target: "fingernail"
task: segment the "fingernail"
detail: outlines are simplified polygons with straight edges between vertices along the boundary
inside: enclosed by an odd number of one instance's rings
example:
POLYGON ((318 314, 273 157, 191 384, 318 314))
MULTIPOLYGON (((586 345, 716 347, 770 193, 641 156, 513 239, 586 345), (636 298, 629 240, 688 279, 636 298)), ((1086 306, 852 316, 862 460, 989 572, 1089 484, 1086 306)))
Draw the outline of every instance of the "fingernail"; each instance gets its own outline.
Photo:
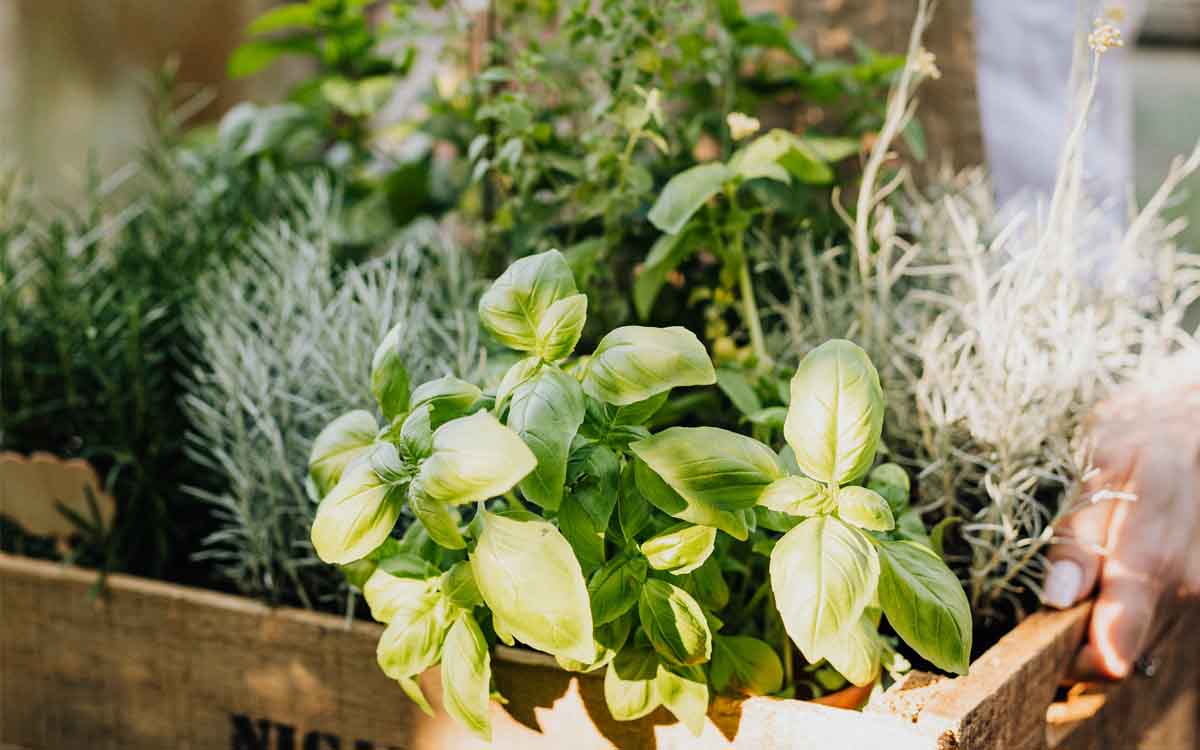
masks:
POLYGON ((1083 574, 1082 568, 1075 562, 1070 560, 1059 560, 1052 563, 1044 583, 1041 599, 1043 603, 1056 608, 1064 608, 1072 606, 1078 598, 1083 574))

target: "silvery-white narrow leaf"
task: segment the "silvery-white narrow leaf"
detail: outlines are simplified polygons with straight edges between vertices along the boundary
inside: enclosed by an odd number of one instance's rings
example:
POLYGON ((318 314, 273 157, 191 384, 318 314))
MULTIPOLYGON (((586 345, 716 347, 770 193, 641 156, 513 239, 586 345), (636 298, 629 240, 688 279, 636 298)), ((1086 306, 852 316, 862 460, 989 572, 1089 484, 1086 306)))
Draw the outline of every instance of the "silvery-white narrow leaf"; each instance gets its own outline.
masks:
POLYGON ((437 662, 441 654, 442 644, 448 625, 446 608, 439 593, 429 587, 413 596, 398 603, 377 645, 377 661, 382 671, 393 680, 416 676, 437 662))
POLYGON ((644 400, 675 387, 715 384, 716 375, 704 346, 691 331, 681 327, 656 328, 639 326, 626 326, 613 330, 603 338, 588 361, 582 380, 584 391, 597 400, 619 406, 629 405, 644 400))
POLYGON ((536 353, 546 362, 555 362, 571 355, 581 336, 586 318, 587 304, 587 295, 577 294, 557 301, 545 311, 536 331, 537 343, 536 353))
POLYGON ((520 489, 526 498, 544 508, 556 511, 562 501, 569 451, 585 415, 584 397, 579 382, 555 366, 546 366, 513 390, 506 424, 529 448, 538 461, 535 469, 520 482, 520 489))
POLYGON ((607 705, 612 716, 619 721, 631 721, 647 715, 661 705, 656 682, 659 665, 659 660, 654 650, 644 646, 630 645, 621 650, 609 664, 605 676, 604 690, 607 705))
POLYGON ((784 429, 786 440, 793 450, 797 464, 804 473, 818 481, 845 484, 865 474, 873 462, 881 434, 884 412, 883 394, 877 373, 864 350, 849 341, 831 340, 813 350, 801 362, 790 384, 791 397, 784 429))
POLYGON ((680 495, 689 501, 725 511, 734 511, 752 507, 766 488, 783 474, 776 455, 771 449, 752 438, 722 429, 709 427, 673 427, 630 445, 630 449, 680 495))
POLYGON ((827 643, 822 655, 842 676, 855 685, 862 686, 872 683, 879 675, 882 651, 882 644, 875 625, 865 616, 860 618, 857 625, 848 629, 841 637, 827 643))
MULTIPOLYGON (((399 517, 404 497, 404 487, 387 484, 372 468, 371 454, 363 456, 345 470, 337 484, 319 505, 311 532, 311 539, 318 556, 327 563, 346 564, 365 557, 373 551, 389 536, 399 517)), ((391 444, 380 443, 372 451, 397 451, 391 444)))
POLYGON ((443 703, 446 710, 451 716, 486 742, 490 742, 492 734, 489 712, 491 671, 489 654, 486 641, 478 625, 469 613, 461 613, 450 628, 444 643, 442 663, 443 703))
POLYGON ((643 630, 659 655, 672 664, 683 666, 704 663, 711 658, 712 640, 706 617, 698 603, 684 590, 661 580, 651 579, 646 581, 642 588, 638 606, 639 617, 643 630))
POLYGON ((504 345, 520 351, 536 352, 538 343, 537 331, 545 312, 555 303, 577 293, 575 281, 567 261, 556 249, 517 260, 491 285, 481 298, 479 305, 480 322, 504 345))
POLYGON ((838 514, 841 519, 854 525, 872 531, 889 531, 895 528, 895 521, 887 501, 878 493, 861 486, 847 486, 839 489, 837 495, 837 506, 838 514))
POLYGON ((664 531, 643 543, 640 548, 648 564, 656 570, 664 570, 676 575, 685 575, 699 568, 713 552, 717 530, 712 527, 681 524, 664 531))
POLYGON ((807 477, 787 476, 775 481, 766 488, 758 498, 757 505, 788 515, 806 517, 831 512, 835 507, 824 487, 807 477))
POLYGON ((390 623, 398 611, 430 590, 430 582, 422 579, 395 576, 377 567, 364 584, 362 590, 373 619, 384 624, 390 623))
POLYGON ((878 555, 868 539, 859 531, 830 516, 816 516, 806 520, 786 534, 775 546, 771 554, 770 577, 777 608, 789 635, 810 663, 819 660, 835 641, 856 625, 875 593, 880 569, 878 555))
POLYGON ((500 630, 541 651, 586 663, 594 654, 593 623, 587 588, 580 565, 569 543, 553 525, 540 519, 517 519, 484 511, 482 515, 482 530, 470 559, 476 583, 500 630))
POLYGON ((364 410, 354 410, 339 417, 328 424, 319 434, 313 443, 309 459, 309 476, 315 485, 318 496, 323 497, 336 485, 346 467, 362 455, 371 447, 379 428, 374 416, 364 410))
POLYGON ((433 434, 431 456, 422 462, 413 488, 435 501, 452 504, 470 503, 488 499, 507 492, 538 465, 535 456, 515 432, 499 423, 494 416, 486 412, 478 412, 473 415, 452 420, 438 428, 433 434))
POLYGON ((899 636, 923 657, 942 669, 964 675, 969 666, 973 632, 969 603, 959 581, 940 558, 927 548, 910 541, 884 541, 878 543, 882 569, 879 587, 879 600, 888 621, 899 636))
POLYGON ((704 729, 709 701, 708 683, 703 669, 697 666, 680 667, 660 663, 656 677, 657 692, 664 706, 695 736, 700 736, 704 729))
POLYGON ((868 476, 866 486, 884 497, 891 509, 894 516, 900 516, 908 506, 910 493, 910 480, 906 471, 900 466, 894 463, 884 463, 872 469, 868 476))
POLYGON ((375 351, 372 362, 371 381, 371 390, 386 420, 390 421, 409 409, 410 385, 409 375, 403 363, 399 349, 402 323, 393 327, 384 338, 375 351))

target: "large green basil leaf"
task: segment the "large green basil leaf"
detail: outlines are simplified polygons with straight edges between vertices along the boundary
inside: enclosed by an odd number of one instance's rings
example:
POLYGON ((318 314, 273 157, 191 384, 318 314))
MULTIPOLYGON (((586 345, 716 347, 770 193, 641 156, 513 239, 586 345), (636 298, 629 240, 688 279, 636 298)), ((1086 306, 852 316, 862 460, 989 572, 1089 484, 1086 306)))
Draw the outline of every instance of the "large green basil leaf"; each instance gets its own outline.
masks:
POLYGON ((433 430, 451 420, 466 415, 474 404, 482 398, 482 390, 473 384, 452 376, 445 376, 424 383, 413 391, 411 398, 413 411, 427 404, 430 408, 430 425, 433 430))
POLYGON ((465 549, 466 543, 459 528, 460 522, 457 511, 445 503, 433 499, 418 491, 409 494, 409 507, 431 539, 439 546, 449 549, 465 549))
POLYGON ((782 662, 774 649, 766 643, 753 637, 715 635, 710 677, 714 688, 718 692, 752 696, 773 694, 781 689, 783 680, 782 662))
POLYGON ((863 533, 830 516, 817 516, 808 519, 787 533, 774 547, 770 561, 770 579, 778 610, 789 635, 810 662, 818 661, 832 645, 858 622, 875 593, 880 569, 878 554, 863 533))
POLYGON ((642 544, 640 548, 647 561, 652 568, 669 572, 675 575, 685 575, 699 568, 712 554, 716 538, 716 529, 712 527, 683 524, 679 524, 653 537, 642 544))
POLYGON ((882 566, 882 574, 879 585, 879 600, 890 624, 901 638, 923 657, 942 669, 964 675, 969 667, 973 631, 969 604, 960 582, 936 554, 919 544, 909 541, 878 541, 882 566))
POLYGON ((889 531, 895 528, 895 521, 888 503, 879 493, 861 486, 847 486, 839 489, 837 495, 838 516, 843 520, 870 531, 889 531))
POLYGON ((624 647, 609 664, 605 675, 604 690, 607 705, 612 716, 619 721, 630 721, 646 716, 661 705, 656 682, 659 666, 659 660, 654 650, 644 646, 633 645, 624 647))
POLYGON ((728 605, 730 598, 730 591, 728 585, 725 581, 716 557, 711 555, 701 566, 694 571, 682 577, 681 586, 699 602, 710 610, 715 611, 720 611, 728 605))
POLYGON ((807 517, 831 512, 836 507, 823 486, 806 477, 786 476, 771 483, 758 498, 757 505, 769 510, 794 516, 807 517))
POLYGON ((490 742, 492 737, 489 710, 491 671, 490 656, 485 639, 477 623, 470 614, 462 612, 454 622, 445 638, 442 661, 443 704, 450 715, 486 742, 490 742))
POLYGON ((801 362, 790 384, 790 403, 784 429, 786 440, 793 449, 797 463, 803 472, 817 481, 845 484, 865 474, 873 462, 881 434, 884 414, 884 398, 877 373, 864 350, 849 341, 831 340, 813 350, 801 362))
POLYGON ((724 163, 710 162, 691 167, 673 176, 663 188, 648 215, 649 220, 658 229, 669 234, 677 234, 694 214, 711 198, 721 192, 725 183, 734 177, 734 173, 724 163))
POLYGON ((371 460, 374 453, 389 452, 394 457, 396 450, 391 444, 381 443, 345 469, 337 484, 318 506, 311 532, 311 541, 320 559, 328 563, 347 564, 367 556, 379 546, 389 535, 399 518, 404 497, 404 487, 387 484, 376 472, 371 460))
POLYGON ((397 576, 377 567, 363 585, 362 590, 372 617, 380 623, 387 624, 393 620, 396 612, 404 608, 430 591, 431 587, 429 580, 397 576))
POLYGON ((575 281, 567 261, 556 249, 517 260, 496 280, 482 296, 479 305, 480 322, 503 344, 515 350, 533 352, 538 348, 538 328, 547 310, 557 302, 577 293, 575 281))
POLYGON ((637 485, 634 461, 627 461, 620 471, 617 513, 620 530, 626 542, 634 541, 638 533, 649 523, 651 516, 651 506, 637 485))
POLYGON ((375 351, 372 362, 371 379, 371 390, 386 420, 390 422, 394 418, 408 410, 410 394, 410 379, 399 352, 401 331, 404 324, 400 323, 393 327, 386 335, 375 351))
POLYGON ((724 531, 739 541, 744 541, 749 533, 744 516, 739 512, 725 511, 705 503, 687 499, 680 495, 643 461, 637 460, 634 466, 634 475, 636 487, 646 500, 665 513, 678 519, 699 525, 712 526, 724 531))
POLYGON ((735 511, 752 507, 766 488, 783 475, 775 453, 768 447, 749 437, 718 428, 706 427, 672 427, 644 440, 631 444, 630 449, 686 500, 720 510, 735 511))
POLYGON ((424 591, 417 593, 411 597, 397 602, 389 621, 377 645, 377 661, 383 672, 393 680, 416 676, 437 662, 441 655, 443 640, 448 626, 447 609, 440 593, 427 586, 424 591))
POLYGON ((484 511, 482 515, 482 530, 470 559, 476 582, 484 600, 493 613, 497 626, 528 645, 545 652, 585 662, 593 656, 593 622, 587 588, 580 565, 569 543, 552 524, 541 520, 519 520, 484 511))
POLYGON ((557 301, 545 311, 536 332, 537 345, 536 352, 539 357, 548 362, 556 362, 571 355, 581 336, 586 319, 587 303, 587 295, 577 294, 557 301))
POLYGON ((606 446, 597 444, 588 444, 576 448, 568 460, 566 481, 570 488, 570 498, 580 504, 592 519, 594 527, 599 530, 606 529, 616 505, 620 478, 620 462, 615 452, 606 446))
POLYGON ((520 489, 527 499, 549 510, 557 510, 562 500, 570 446, 584 418, 584 398, 578 382, 557 367, 547 366, 516 387, 512 392, 507 424, 532 451, 537 460, 537 467, 520 482, 520 489))
POLYGON ((437 429, 432 436, 432 454, 421 464, 413 489, 436 501, 451 504, 470 503, 488 499, 508 491, 536 467, 538 460, 517 434, 499 423, 489 412, 478 412, 473 415, 452 420, 437 429))
POLYGON ((584 576, 589 575, 605 562, 605 526, 597 527, 589 514, 575 498, 568 498, 562 505, 558 512, 557 523, 562 534, 574 551, 584 576))
POLYGON ((887 502, 894 516, 899 517, 908 506, 910 493, 910 480, 908 475, 902 467, 894 463, 885 463, 876 467, 869 473, 866 486, 870 489, 880 494, 887 502))
POLYGON ((872 683, 879 675, 882 652, 882 644, 875 625, 864 615, 855 627, 851 627, 839 638, 826 644, 823 656, 837 671, 851 683, 860 686, 872 683))
POLYGON ((649 579, 642 587, 638 607, 639 617, 644 631, 657 652, 670 663, 683 666, 702 663, 711 659, 712 639, 705 615, 698 603, 684 590, 661 580, 649 579))
POLYGON ((582 379, 583 390, 596 400, 619 406, 630 405, 677 387, 713 384, 717 377, 704 346, 691 331, 681 327, 656 328, 637 326, 626 326, 613 330, 602 339, 587 364, 582 379))
POLYGON ((309 475, 316 487, 318 495, 323 498, 337 483, 343 472, 352 462, 366 453, 373 443, 379 428, 374 416, 364 410, 355 410, 342 415, 331 422, 319 433, 312 446, 308 463, 309 475))
POLYGON ((587 584, 591 603, 594 624, 598 627, 616 620, 629 611, 637 604, 641 588, 646 579, 647 571, 647 563, 644 558, 621 555, 609 561, 593 574, 587 584))
POLYGON ((703 669, 697 666, 680 667, 660 663, 656 677, 657 692, 663 705, 695 736, 700 736, 704 729, 709 701, 708 683, 703 669))

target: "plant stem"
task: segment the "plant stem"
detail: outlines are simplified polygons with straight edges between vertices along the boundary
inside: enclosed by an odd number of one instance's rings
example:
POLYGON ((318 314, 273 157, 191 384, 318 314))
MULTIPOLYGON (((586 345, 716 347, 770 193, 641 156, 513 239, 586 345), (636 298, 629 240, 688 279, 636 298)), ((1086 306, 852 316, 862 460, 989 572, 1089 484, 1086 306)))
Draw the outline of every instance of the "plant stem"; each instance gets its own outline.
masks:
POLYGON ((509 490, 505 495, 506 500, 518 510, 525 511, 528 509, 524 505, 518 498, 514 490, 509 490))
MULTIPOLYGON (((748 263, 744 257, 739 272, 739 284, 743 307, 743 316, 749 329, 751 344, 755 354, 759 372, 768 369, 774 363, 766 349, 764 334, 762 330, 748 263)), ((741 245, 740 241, 736 244, 741 245)))

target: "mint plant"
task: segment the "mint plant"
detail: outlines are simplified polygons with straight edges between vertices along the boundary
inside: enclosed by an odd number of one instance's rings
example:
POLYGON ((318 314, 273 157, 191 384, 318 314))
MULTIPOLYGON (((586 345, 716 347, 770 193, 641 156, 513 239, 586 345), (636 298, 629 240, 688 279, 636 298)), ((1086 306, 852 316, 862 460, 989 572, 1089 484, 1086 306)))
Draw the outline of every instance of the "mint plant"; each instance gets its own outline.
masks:
POLYGON ((746 435, 711 427, 672 427, 653 434, 644 425, 682 388, 714 385, 717 376, 702 343, 687 329, 626 326, 607 333, 589 356, 574 355, 588 312, 565 257, 551 251, 519 260, 495 281, 479 302, 480 323, 502 344, 524 354, 491 393, 449 376, 410 390, 394 330, 375 354, 371 379, 383 422, 367 411, 353 411, 330 424, 313 443, 310 478, 320 502, 311 534, 315 550, 361 587, 374 618, 387 625, 377 651, 379 664, 424 710, 431 710, 415 678, 440 662, 446 711, 483 738, 490 738, 491 642, 521 643, 554 656, 566 670, 603 673, 606 702, 615 719, 633 720, 663 706, 699 734, 713 693, 795 695, 794 643, 810 665, 828 664, 858 685, 876 680, 883 664, 901 661, 879 627, 883 617, 916 652, 944 670, 966 672, 971 646, 971 619, 964 593, 911 516, 907 476, 895 465, 874 466, 885 406, 877 373, 864 352, 850 341, 832 340, 806 356, 792 379, 782 452, 746 435), (392 533, 405 503, 418 520, 397 539, 392 533))

